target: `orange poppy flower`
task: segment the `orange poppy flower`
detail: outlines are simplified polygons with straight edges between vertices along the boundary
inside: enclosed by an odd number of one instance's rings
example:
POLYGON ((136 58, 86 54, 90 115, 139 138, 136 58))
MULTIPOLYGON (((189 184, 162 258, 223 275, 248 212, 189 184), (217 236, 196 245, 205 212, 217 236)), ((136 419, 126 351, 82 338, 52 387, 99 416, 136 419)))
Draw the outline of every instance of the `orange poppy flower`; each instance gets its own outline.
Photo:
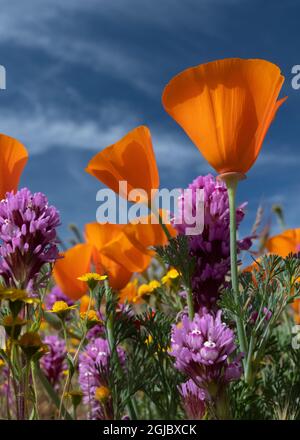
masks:
POLYGON ((132 272, 126 267, 114 260, 109 258, 103 254, 102 250, 110 241, 119 236, 122 231, 123 225, 107 224, 103 225, 96 223, 90 223, 85 226, 85 237, 87 241, 93 248, 93 262, 98 273, 104 273, 108 275, 110 286, 114 289, 119 290, 126 286, 132 276, 132 272))
POLYGON ((268 239, 265 246, 267 250, 271 253, 279 255, 285 257, 291 253, 295 253, 300 251, 300 228, 296 229, 291 229, 287 230, 282 233, 272 237, 268 239))
POLYGON ((292 306, 294 313, 294 319, 297 324, 300 324, 300 299, 296 299, 292 304, 292 306))
POLYGON ((93 247, 88 244, 78 244, 61 254, 63 258, 57 260, 54 266, 53 274, 56 284, 60 287, 64 294, 73 299, 76 300, 78 299, 87 293, 87 283, 76 279, 84 273, 90 272, 93 247))
MULTIPOLYGON (((97 178, 115 192, 119 194, 119 181, 126 181, 128 194, 131 190, 138 189, 142 189, 147 192, 148 200, 151 200, 151 191, 159 188, 159 176, 152 144, 150 130, 145 126, 139 126, 130 132, 120 140, 114 144, 106 148, 93 157, 87 166, 86 171, 97 178)), ((144 202, 146 201, 142 194, 140 194, 140 199, 130 198, 128 200, 144 202)), ((125 194, 120 195, 126 198, 125 194)))
POLYGON ((279 69, 276 65, 264 60, 230 58, 212 62, 187 69, 173 78, 166 87, 163 93, 162 102, 165 109, 176 121, 180 125, 213 168, 220 174, 231 172, 245 174, 251 167, 259 154, 264 138, 277 111, 286 98, 277 101, 284 79, 279 69))
POLYGON ((128 272, 141 272, 146 269, 150 262, 151 256, 147 253, 146 249, 142 250, 133 245, 129 239, 123 231, 124 225, 106 224, 93 223, 86 225, 85 233, 88 243, 89 243, 94 245, 101 255, 99 258, 103 260, 103 257, 113 261, 119 265, 127 269, 128 272))
POLYGON ((3 199, 7 191, 12 191, 16 192, 22 172, 27 162, 28 158, 28 153, 25 147, 17 140, 4 134, 0 134, 0 199, 3 199))
MULTIPOLYGON (((154 214, 150 214, 147 219, 147 223, 130 223, 126 225, 123 230, 126 235, 134 246, 135 246, 143 252, 151 246, 163 246, 167 244, 168 240, 165 233, 162 228, 160 224, 151 223, 151 218, 154 219, 154 214)), ((176 230, 170 225, 166 225, 168 229, 171 236, 176 236, 176 230)), ((152 254, 155 252, 148 251, 152 254)))

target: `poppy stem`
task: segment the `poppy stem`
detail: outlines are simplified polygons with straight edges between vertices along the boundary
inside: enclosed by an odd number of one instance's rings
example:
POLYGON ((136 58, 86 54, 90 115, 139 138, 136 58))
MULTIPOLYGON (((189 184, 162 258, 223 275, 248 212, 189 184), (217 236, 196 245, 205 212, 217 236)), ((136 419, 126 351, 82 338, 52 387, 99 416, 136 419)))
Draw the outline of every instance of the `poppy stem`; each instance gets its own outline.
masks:
MULTIPOLYGON (((230 217, 230 252, 231 272, 231 276, 232 288, 235 302, 238 307, 239 301, 239 284, 238 277, 237 254, 236 231, 236 191, 239 178, 238 175, 232 174, 225 177, 224 179, 227 187, 229 203, 230 217)), ((236 315, 236 323, 239 343, 240 349, 246 356, 247 350, 247 345, 245 331, 244 326, 242 320, 240 316, 236 315)), ((244 369, 245 367, 245 360, 244 362, 244 369)))

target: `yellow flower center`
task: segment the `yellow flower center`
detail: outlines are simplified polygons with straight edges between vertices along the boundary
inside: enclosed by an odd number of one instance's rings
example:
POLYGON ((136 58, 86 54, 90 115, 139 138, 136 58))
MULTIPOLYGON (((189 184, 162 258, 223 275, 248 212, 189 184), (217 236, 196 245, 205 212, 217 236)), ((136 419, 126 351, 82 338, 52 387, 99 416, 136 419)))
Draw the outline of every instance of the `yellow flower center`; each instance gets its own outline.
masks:
POLYGON ((67 303, 64 301, 57 301, 53 304, 52 311, 56 313, 57 313, 65 311, 69 308, 67 303))
POLYGON ((106 275, 101 275, 97 273, 86 273, 79 277, 78 276, 78 280, 86 282, 93 281, 102 281, 108 278, 107 277, 106 275))

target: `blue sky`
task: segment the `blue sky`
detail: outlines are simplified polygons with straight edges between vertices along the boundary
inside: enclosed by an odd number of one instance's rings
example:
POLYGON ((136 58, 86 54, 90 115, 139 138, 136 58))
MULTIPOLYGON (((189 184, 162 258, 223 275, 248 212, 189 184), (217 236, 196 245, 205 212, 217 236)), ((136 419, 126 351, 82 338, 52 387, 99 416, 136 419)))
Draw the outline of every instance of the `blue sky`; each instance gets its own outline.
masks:
POLYGON ((61 212, 63 225, 61 235, 68 237, 67 225, 72 222, 82 227, 85 222, 94 221, 97 206, 95 195, 101 185, 83 170, 95 153, 121 137, 137 125, 144 124, 150 126, 161 178, 161 185, 167 187, 184 187, 196 176, 211 170, 198 151, 178 126, 164 111, 161 104, 161 92, 171 77, 187 67, 212 60, 227 57, 264 58, 279 64, 286 79, 282 95, 288 95, 289 99, 281 109, 266 138, 261 155, 245 181, 241 183, 238 196, 240 201, 249 200, 248 214, 242 229, 243 234, 248 232, 254 219, 257 206, 262 201, 268 208, 275 202, 284 205, 287 226, 300 226, 300 182, 299 178, 300 148, 300 92, 291 88, 292 66, 300 63, 300 38, 298 25, 300 6, 298 0, 222 0, 34 0, 6 2, 0 0, 0 62, 7 70, 7 89, 0 92, 0 131, 20 139, 29 150, 30 158, 21 182, 34 191, 44 191, 61 212))

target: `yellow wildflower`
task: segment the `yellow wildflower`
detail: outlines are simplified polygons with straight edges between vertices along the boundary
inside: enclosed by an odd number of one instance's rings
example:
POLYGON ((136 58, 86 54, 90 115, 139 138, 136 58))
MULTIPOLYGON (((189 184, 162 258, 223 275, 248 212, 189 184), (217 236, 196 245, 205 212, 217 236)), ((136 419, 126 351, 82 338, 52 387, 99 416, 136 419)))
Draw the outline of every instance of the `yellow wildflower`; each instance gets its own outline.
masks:
POLYGON ((71 310, 75 309, 78 306, 76 305, 68 306, 68 304, 64 301, 56 301, 53 305, 51 310, 47 310, 47 312, 52 313, 54 313, 62 317, 63 316, 71 310))
POLYGON ((0 300, 7 300, 11 302, 19 301, 30 304, 34 303, 38 303, 41 301, 37 298, 34 298, 30 297, 27 291, 22 289, 7 288, 3 289, 4 288, 0 289, 0 300))
POLYGON ((82 320, 86 320, 87 327, 90 328, 98 324, 102 323, 102 322, 99 318, 96 311, 95 310, 91 310, 87 312, 82 312, 80 313, 80 317, 82 320))
POLYGON ((157 280, 153 280, 147 284, 143 284, 139 286, 138 291, 138 296, 143 296, 151 293, 160 286, 160 284, 157 280))
POLYGON ((145 343, 148 347, 153 341, 153 339, 152 335, 149 335, 145 341, 145 343))
POLYGON ((179 277, 179 272, 175 269, 173 268, 168 271, 165 276, 163 276, 161 280, 162 284, 170 284, 172 281, 173 280, 179 277))
POLYGON ((8 315, 4 316, 1 322, 1 323, 4 327, 7 334, 7 335, 13 339, 17 339, 20 334, 22 326, 26 324, 27 322, 28 321, 21 319, 19 316, 15 317, 12 315, 8 315))
POLYGON ((43 343, 38 333, 36 332, 27 332, 22 335, 19 341, 19 344, 24 352, 28 357, 32 357, 36 352, 40 350, 45 354, 48 350, 48 346, 44 344, 43 343))
POLYGON ((99 386, 101 387, 97 387, 95 391, 95 399, 100 402, 103 403, 108 399, 111 393, 110 392, 109 388, 105 386, 99 386))
POLYGON ((107 280, 107 275, 101 275, 97 273, 86 273, 81 276, 77 278, 78 280, 86 282, 93 281, 104 281, 106 278, 107 280))

